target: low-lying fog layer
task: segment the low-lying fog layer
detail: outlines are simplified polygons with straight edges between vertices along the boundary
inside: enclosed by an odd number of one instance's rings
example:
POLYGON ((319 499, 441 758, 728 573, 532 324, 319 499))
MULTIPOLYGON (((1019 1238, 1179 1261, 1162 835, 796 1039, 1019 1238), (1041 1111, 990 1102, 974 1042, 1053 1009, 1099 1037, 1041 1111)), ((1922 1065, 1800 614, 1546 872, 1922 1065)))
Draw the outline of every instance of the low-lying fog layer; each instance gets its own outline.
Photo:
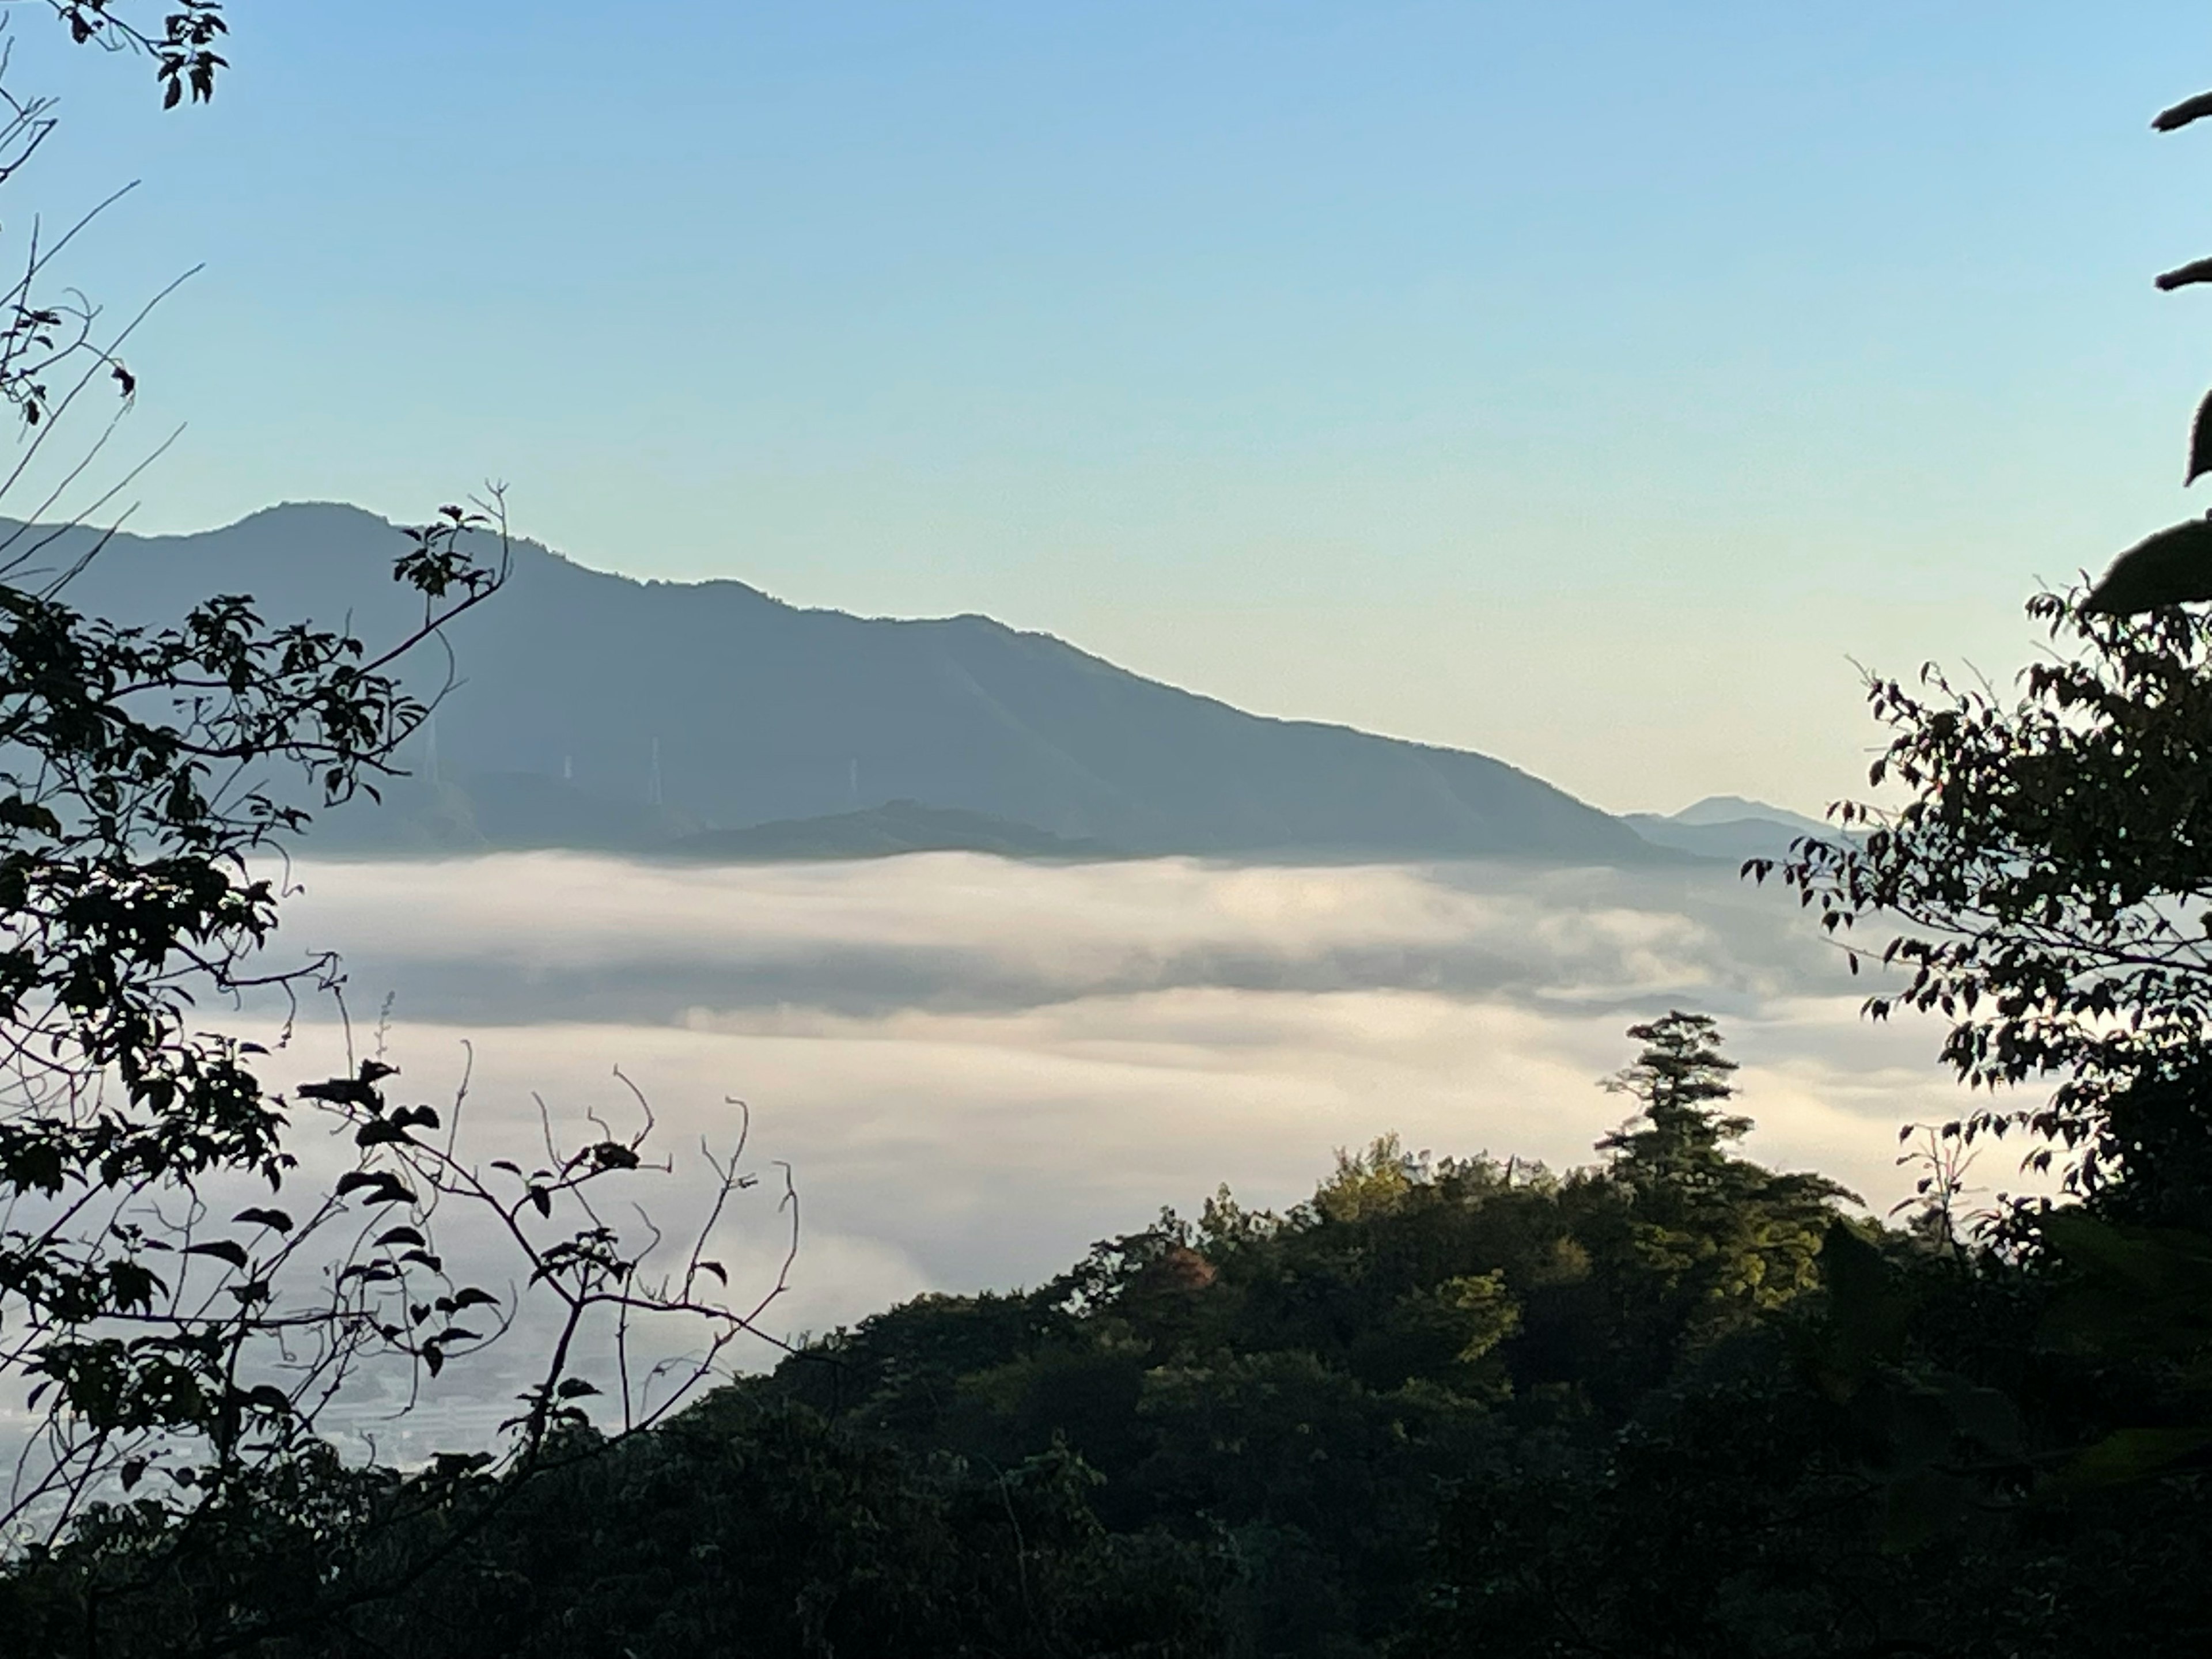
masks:
MULTIPOLYGON (((1105 1235, 1141 1226, 1165 1203, 1189 1212, 1224 1181, 1248 1203, 1284 1206, 1309 1192, 1334 1151, 1397 1130, 1410 1147, 1580 1163, 1629 1106, 1598 1084, 1632 1056, 1625 1026, 1681 1006, 1723 1018, 1763 1160, 1831 1173, 1884 1209, 1910 1185, 1893 1164, 1898 1125, 1954 1115, 1961 1099, 1931 1062, 1939 1030, 1919 1020, 1875 1027, 1856 1014, 1864 991, 1784 892, 1713 874, 1627 875, 1480 866, 1334 868, 1222 867, 1184 860, 1051 867, 951 854, 848 864, 706 869, 538 854, 446 862, 305 866, 283 931, 289 945, 345 951, 357 1041, 391 995, 389 1048, 411 1097, 449 1096, 472 1044, 474 1133, 535 1133, 534 1090, 558 1116, 621 1109, 617 1066, 648 1095, 673 1152, 726 1134, 738 1096, 752 1106, 757 1158, 789 1160, 804 1197, 804 1245, 781 1325, 820 1329, 917 1291, 1036 1283, 1105 1235)), ((276 1068, 285 1083, 322 1073, 339 1051, 335 1024, 312 1012, 276 1068)), ((771 1205, 744 1215, 757 1261, 776 1237, 771 1205)), ((1990 1186, 2014 1184, 2002 1152, 1983 1166, 1990 1186)))

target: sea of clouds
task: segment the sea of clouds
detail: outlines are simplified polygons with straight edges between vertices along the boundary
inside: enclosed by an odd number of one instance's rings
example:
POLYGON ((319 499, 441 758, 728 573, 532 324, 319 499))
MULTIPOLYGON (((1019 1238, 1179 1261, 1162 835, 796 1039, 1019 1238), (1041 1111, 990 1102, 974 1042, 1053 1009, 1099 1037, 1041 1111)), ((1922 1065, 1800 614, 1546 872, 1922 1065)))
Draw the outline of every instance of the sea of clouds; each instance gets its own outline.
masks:
MULTIPOLYGON (((409 1097, 447 1100, 470 1068, 469 1133, 485 1152, 538 1135, 538 1098, 561 1124, 636 1120, 629 1084, 643 1092, 680 1167, 660 1201, 684 1218, 686 1150, 726 1141, 748 1103, 753 1162, 773 1177, 749 1197, 716 1247, 765 1274, 788 1220, 768 1200, 788 1164, 803 1205, 801 1255, 771 1321, 781 1330, 824 1329, 922 1291, 1033 1285, 1170 1204, 1188 1213, 1224 1182, 1246 1204, 1283 1206, 1309 1194, 1335 1152, 1395 1130, 1411 1148, 1579 1164, 1632 1108, 1600 1084, 1634 1054, 1624 1028, 1680 1006, 1718 1016, 1736 1059, 1755 1158, 1831 1174, 1886 1211, 1913 1179, 1896 1165, 1899 1126, 1955 1116, 1961 1095, 1932 1062, 1940 1029, 1915 1018, 1870 1024, 1858 1012, 1867 989, 1784 890, 1742 883, 1730 871, 1572 872, 1500 865, 1280 868, 1171 860, 1054 866, 951 854, 851 863, 708 867, 538 853, 442 862, 316 864, 293 870, 282 946, 345 952, 350 1031, 327 1005, 308 1005, 271 1081, 320 1076, 366 1049, 389 999, 383 1043, 409 1097)), ((1990 1186, 2018 1186, 2010 1161, 1982 1172, 1990 1186)))
MULTIPOLYGON (((1858 1012, 1869 989, 1783 889, 1747 884, 1722 866, 1623 873, 1493 864, 1297 867, 1167 860, 1050 866, 950 853, 848 863, 714 867, 547 853, 449 860, 294 866, 269 966, 326 949, 344 953, 343 997, 306 999, 287 1028, 272 1005, 205 1011, 206 1023, 270 1044, 263 1074, 277 1089, 346 1072, 371 1054, 399 1066, 395 1100, 438 1106, 470 1161, 544 1164, 549 1130, 562 1153, 652 1119, 670 1172, 632 1176, 606 1213, 635 1239, 647 1213, 667 1238, 648 1267, 678 1266, 714 1193, 702 1146, 726 1152, 749 1121, 745 1167, 761 1177, 710 1227, 706 1253, 726 1265, 739 1305, 775 1284, 797 1217, 798 1257, 760 1325, 783 1340, 830 1328, 923 1291, 1035 1285, 1170 1205, 1188 1215, 1224 1183, 1249 1206, 1285 1207, 1310 1194, 1336 1154, 1395 1131, 1408 1149, 1577 1165, 1634 1108, 1601 1084, 1634 1056, 1626 1028, 1681 1007, 1719 1018, 1754 1128, 1746 1150, 1770 1165, 1826 1172, 1882 1212, 1909 1193, 1917 1170, 1898 1167, 1899 1126, 1953 1118, 1966 1102, 1934 1062, 1941 1026, 1913 1017, 1869 1024, 1858 1012)), ((437 1238, 455 1282, 481 1282, 520 1310, 520 1328, 431 1383, 403 1363, 371 1365, 323 1419, 326 1430, 400 1458, 490 1442, 553 1344, 553 1309, 486 1212, 447 1205, 437 1238)), ((353 1142, 296 1097, 297 1191, 323 1190, 354 1159, 353 1142)), ((633 1331, 632 1401, 665 1397, 649 1366, 697 1353, 702 1328, 688 1318, 633 1331)), ((609 1389, 598 1415, 618 1421, 622 1387, 608 1328, 580 1341, 577 1369, 609 1389)), ((228 1217, 267 1188, 229 1181, 204 1187, 205 1237, 239 1233, 228 1217)), ((29 1425, 16 1389, 0 1404, 0 1451, 12 1457, 29 1425)), ((1984 1189, 2021 1188, 2013 1155, 1995 1151, 1976 1173, 1984 1189)), ((726 1369, 772 1364, 777 1349, 750 1339, 717 1359, 726 1369)))

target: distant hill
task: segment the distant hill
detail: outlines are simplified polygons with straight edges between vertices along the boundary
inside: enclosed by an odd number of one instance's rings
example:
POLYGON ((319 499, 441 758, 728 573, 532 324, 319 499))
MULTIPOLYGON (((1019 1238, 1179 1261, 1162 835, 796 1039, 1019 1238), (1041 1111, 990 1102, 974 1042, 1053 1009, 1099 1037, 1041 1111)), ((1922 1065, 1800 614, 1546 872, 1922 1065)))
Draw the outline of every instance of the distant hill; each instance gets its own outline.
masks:
POLYGON ((1808 834, 1835 841, 1841 833, 1832 825, 1769 804, 1732 795, 1710 796, 1674 814, 1630 813, 1622 819, 1651 844, 1697 856, 1739 863, 1752 858, 1778 858, 1787 854, 1792 840, 1808 834))
MULTIPOLYGON (((317 828, 317 845, 405 851, 496 846, 765 846, 797 831, 762 828, 757 843, 712 841, 720 832, 809 821, 830 839, 875 831, 823 825, 899 801, 970 816, 978 837, 1154 853, 1346 858, 1500 856, 1582 863, 1644 862, 1669 858, 1623 823, 1509 765, 1479 754, 1386 738, 1339 726, 1265 718, 1127 672, 1054 639, 973 616, 908 622, 794 608, 739 582, 653 583, 587 569, 533 544, 520 544, 510 588, 452 630, 462 684, 410 758, 417 775, 389 789, 384 809, 351 808, 317 828)), ((112 615, 158 619, 215 591, 252 593, 266 615, 394 630, 409 610, 389 571, 403 541, 391 525, 350 507, 298 504, 270 509, 223 529, 184 537, 118 537, 70 590, 77 604, 112 615)), ((882 818, 876 827, 894 842, 906 831, 882 818)))

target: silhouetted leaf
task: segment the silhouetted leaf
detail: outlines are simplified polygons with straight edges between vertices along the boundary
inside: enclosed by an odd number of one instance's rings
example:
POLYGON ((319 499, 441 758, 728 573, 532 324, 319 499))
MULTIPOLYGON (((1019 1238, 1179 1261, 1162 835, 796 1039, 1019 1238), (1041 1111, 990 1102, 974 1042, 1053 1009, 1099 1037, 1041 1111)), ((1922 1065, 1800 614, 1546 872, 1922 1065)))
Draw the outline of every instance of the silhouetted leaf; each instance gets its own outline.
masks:
POLYGON ((2158 532, 2121 554, 2081 605, 2083 611, 2094 614, 2130 615, 2179 604, 2212 599, 2212 522, 2197 519, 2158 532))
POLYGON ((342 1178, 336 1188, 340 1197, 351 1191, 363 1192, 363 1203, 372 1205, 414 1201, 417 1195, 389 1171, 366 1172, 355 1171, 342 1178))
POLYGON ((2212 393, 2209 393, 2200 404, 2192 426, 2188 465, 2185 478, 2185 485, 2192 483, 2199 477, 2212 471, 2212 393))
POLYGON ((2183 287, 2212 282, 2212 258, 2201 258, 2165 272, 2155 277, 2155 285, 2163 291, 2172 291, 2183 287))
POLYGON ((2212 113, 2212 92, 2195 95, 2162 111, 2153 119, 2153 128, 2160 131, 2172 131, 2212 113))
POLYGON ((249 1256, 244 1247, 233 1241, 222 1240, 189 1246, 184 1254, 211 1256, 222 1261, 234 1267, 242 1269, 247 1266, 249 1256))
POLYGON ((373 1109, 380 1104, 380 1096, 371 1079, 341 1078, 299 1085, 295 1093, 305 1098, 318 1099, 338 1104, 352 1104, 373 1109))

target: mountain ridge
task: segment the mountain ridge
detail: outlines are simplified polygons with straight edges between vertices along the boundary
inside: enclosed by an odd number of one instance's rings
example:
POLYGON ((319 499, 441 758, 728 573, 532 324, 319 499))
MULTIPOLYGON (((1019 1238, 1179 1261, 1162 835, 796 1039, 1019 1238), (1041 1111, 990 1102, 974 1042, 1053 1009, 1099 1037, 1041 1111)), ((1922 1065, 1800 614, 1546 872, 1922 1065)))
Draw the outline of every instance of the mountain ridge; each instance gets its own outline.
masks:
POLYGON ((1635 812, 1622 815, 1622 820, 1650 842, 1696 857, 1740 864, 1752 859, 1785 858, 1795 841, 1806 836, 1832 841, 1852 838, 1836 826, 1768 803, 1735 795, 1713 795, 1703 799, 1673 814, 1635 812))
MULTIPOLYGON (((1017 629, 972 612, 944 618, 871 617, 795 605, 733 577, 687 584, 597 571, 538 543, 519 539, 509 589, 451 629, 463 679, 406 758, 420 775, 381 817, 349 807, 318 829, 321 845, 404 848, 514 844, 533 838, 512 826, 488 836, 453 798, 500 777, 550 780, 547 811, 594 799, 629 817, 599 837, 638 848, 688 834, 833 817, 902 800, 1006 822, 1068 842, 1096 843, 1130 854, 1344 857, 1524 857, 1593 864, 1669 860, 1626 824, 1510 763, 1477 753, 1366 733, 1345 725, 1252 714, 1207 696, 1143 678, 1047 633, 1017 629)), ((410 612, 388 564, 406 545, 394 526, 356 507, 293 502, 187 537, 118 536, 71 588, 73 601, 102 614, 156 621, 215 592, 252 592, 266 617, 351 622, 372 639, 404 626, 410 612)), ((58 564, 82 550, 88 532, 62 532, 51 550, 58 564)))

